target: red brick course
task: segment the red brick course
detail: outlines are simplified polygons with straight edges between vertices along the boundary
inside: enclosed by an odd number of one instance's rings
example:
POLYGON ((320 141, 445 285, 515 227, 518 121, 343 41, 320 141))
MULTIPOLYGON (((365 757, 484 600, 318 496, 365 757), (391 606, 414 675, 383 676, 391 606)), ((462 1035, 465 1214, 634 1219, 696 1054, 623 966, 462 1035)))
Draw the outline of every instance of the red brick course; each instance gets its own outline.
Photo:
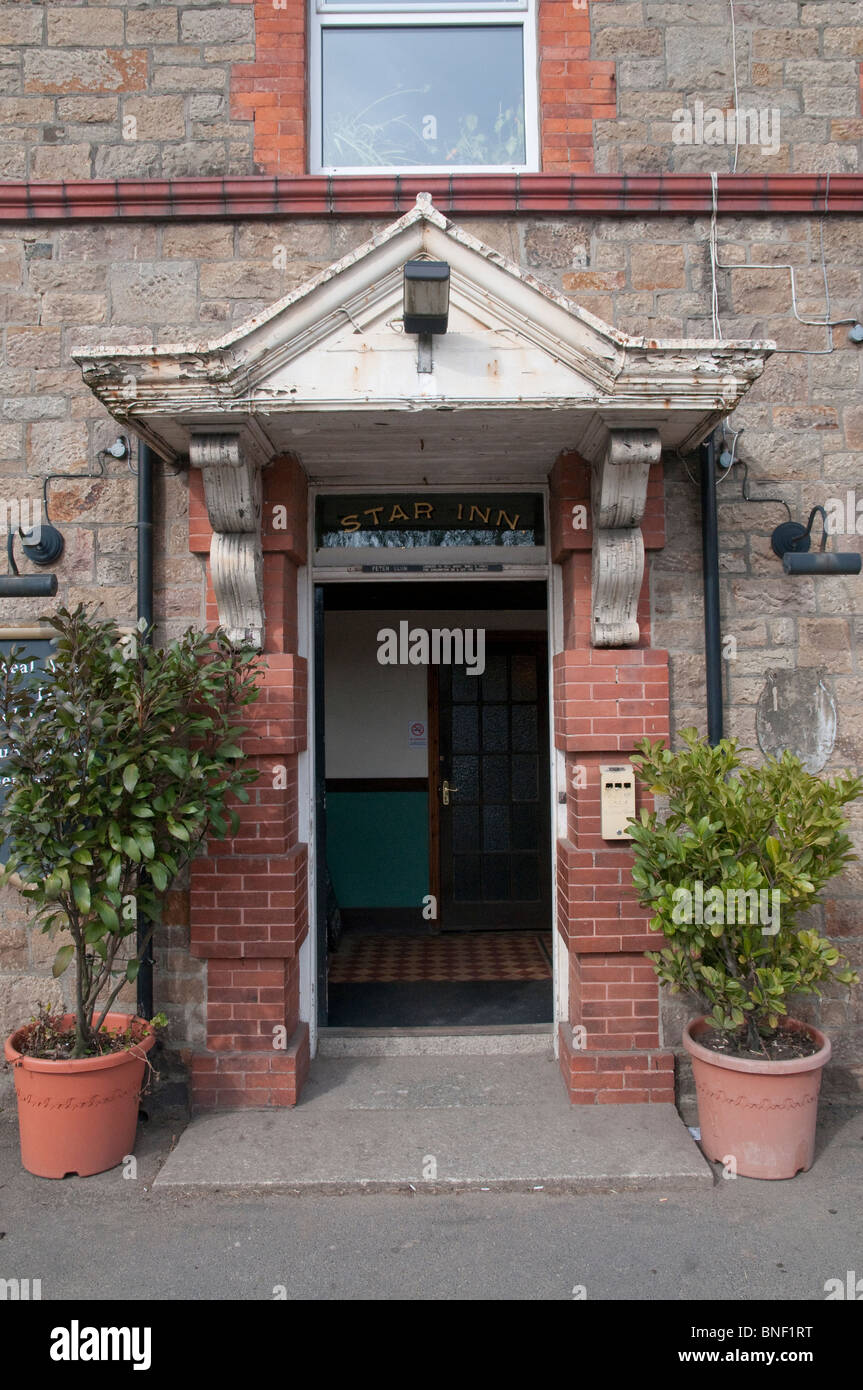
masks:
MULTIPOLYGON (((592 174, 594 167, 594 120, 614 118, 617 114, 615 62, 592 59, 589 7, 569 0, 538 0, 539 94, 541 169, 547 173, 592 174)), ((254 158, 257 171, 267 174, 302 174, 308 167, 306 0, 279 0, 279 8, 270 0, 254 0, 256 54, 253 62, 233 65, 231 80, 231 118, 254 120, 254 158)))
POLYGON ((674 1103, 674 1055, 670 1052, 627 1049, 621 1050, 587 1051, 574 1046, 572 1026, 561 1024, 559 1031, 560 1052, 559 1063, 572 1104, 674 1103))
MULTIPOLYGON (((308 931, 308 847, 298 841, 299 813, 297 759, 307 740, 307 662, 297 654, 297 566, 305 560, 307 486, 297 461, 287 457, 276 460, 266 475, 262 521, 266 626, 260 698, 244 712, 242 747, 261 775, 249 790, 249 802, 236 804, 240 828, 230 840, 209 840, 206 855, 193 861, 189 896, 191 953, 207 961, 207 1052, 191 1057, 193 1103, 199 1108, 295 1105, 309 1065, 308 1025, 299 1021, 299 949, 308 931)), ((190 549, 208 555, 211 536, 200 473, 192 470, 190 494, 190 549)), ((206 608, 210 622, 217 620, 211 587, 206 608)))
MULTIPOLYGON (((668 653, 649 648, 649 587, 645 578, 639 612, 642 646, 603 650, 590 647, 591 575, 590 468, 577 454, 561 455, 550 477, 551 549, 563 572, 564 650, 553 657, 554 740, 567 757, 567 827, 556 853, 556 923, 569 951, 569 1023, 560 1026, 560 1067, 573 1104, 674 1102, 673 1055, 660 1049, 658 983, 644 952, 661 947, 661 939, 648 929, 649 914, 639 906, 630 875, 632 856, 625 844, 607 841, 601 836, 600 764, 626 757, 642 737, 669 737, 668 653), (576 507, 586 508, 587 526, 573 524, 576 507)), ((652 472, 643 529, 645 544, 657 549, 665 542, 661 467, 652 472)))
POLYGON ((279 0, 278 6, 271 0, 253 0, 255 22, 255 58, 253 62, 233 65, 231 79, 231 117, 235 119, 254 118, 254 159, 258 173, 303 174, 307 168, 307 145, 306 0, 279 0))
POLYGON ((589 6, 568 0, 538 0, 538 25, 540 92, 541 167, 544 173, 591 174, 594 168, 594 120, 615 117, 617 113, 615 73, 615 62, 591 59, 591 35, 589 6))
MULTIPOLYGON (((265 175, 131 179, 9 180, 0 182, 0 222, 62 224, 105 219, 120 221, 167 221, 184 218, 217 219, 257 216, 384 217, 390 219, 412 209, 419 192, 429 191, 438 209, 459 218, 487 213, 671 217, 711 215, 715 195, 709 174, 661 173, 640 174, 486 174, 353 176, 265 175)), ((815 215, 833 217, 859 214, 863 197, 863 175, 857 174, 719 174, 716 181, 716 209, 719 216, 815 215)))

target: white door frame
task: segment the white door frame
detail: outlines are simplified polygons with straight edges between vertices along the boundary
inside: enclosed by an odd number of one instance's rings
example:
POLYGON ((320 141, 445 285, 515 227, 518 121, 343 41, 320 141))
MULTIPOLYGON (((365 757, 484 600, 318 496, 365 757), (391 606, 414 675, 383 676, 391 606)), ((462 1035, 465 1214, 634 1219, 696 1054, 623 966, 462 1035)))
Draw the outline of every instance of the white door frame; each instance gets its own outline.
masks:
MULTIPOLYGON (((565 943, 556 928, 556 841, 566 833, 565 757, 554 745, 554 710, 553 657, 563 649, 563 609, 561 568, 549 560, 529 568, 508 564, 503 573, 455 575, 451 573, 372 575, 349 574, 332 566, 314 568, 315 503, 318 496, 351 492, 399 496, 407 489, 363 479, 352 485, 309 485, 307 548, 307 563, 298 570, 298 652, 308 663, 308 713, 306 749, 298 757, 299 839, 308 845, 308 882, 309 928, 299 953, 300 1019, 308 1023, 311 1057, 316 1055, 319 1029, 317 990, 317 875, 314 796, 315 780, 315 726, 314 591, 317 584, 349 579, 353 583, 420 582, 432 585, 457 579, 480 586, 509 578, 544 580, 546 584, 548 668, 550 791, 551 800, 550 831, 554 1019, 552 1025, 553 1052, 558 1053, 558 1022, 568 1019, 568 955, 565 943)), ((544 499, 546 548, 549 536, 549 490, 546 484, 500 485, 508 492, 541 493, 544 499)), ((424 493, 451 493, 463 484, 440 484, 422 489, 424 493)))

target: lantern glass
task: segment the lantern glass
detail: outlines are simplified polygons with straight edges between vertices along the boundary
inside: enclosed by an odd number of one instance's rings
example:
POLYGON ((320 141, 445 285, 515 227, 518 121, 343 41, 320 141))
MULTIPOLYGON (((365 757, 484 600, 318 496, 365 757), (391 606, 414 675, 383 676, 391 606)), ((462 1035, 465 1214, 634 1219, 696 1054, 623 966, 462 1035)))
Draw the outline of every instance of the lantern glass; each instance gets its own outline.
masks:
POLYGON ((450 267, 446 262, 418 260, 406 262, 404 270, 404 331, 411 334, 444 334, 447 330, 449 301, 450 267))

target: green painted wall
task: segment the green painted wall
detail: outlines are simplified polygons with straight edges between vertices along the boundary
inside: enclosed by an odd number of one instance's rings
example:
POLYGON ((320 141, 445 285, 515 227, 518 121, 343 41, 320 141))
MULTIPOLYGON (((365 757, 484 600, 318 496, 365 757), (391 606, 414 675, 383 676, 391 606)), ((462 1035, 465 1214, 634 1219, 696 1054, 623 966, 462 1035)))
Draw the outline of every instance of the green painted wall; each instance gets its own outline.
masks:
POLYGON ((339 906, 363 908, 418 907, 429 890, 428 797, 425 791, 378 791, 374 792, 327 792, 327 862, 339 906))

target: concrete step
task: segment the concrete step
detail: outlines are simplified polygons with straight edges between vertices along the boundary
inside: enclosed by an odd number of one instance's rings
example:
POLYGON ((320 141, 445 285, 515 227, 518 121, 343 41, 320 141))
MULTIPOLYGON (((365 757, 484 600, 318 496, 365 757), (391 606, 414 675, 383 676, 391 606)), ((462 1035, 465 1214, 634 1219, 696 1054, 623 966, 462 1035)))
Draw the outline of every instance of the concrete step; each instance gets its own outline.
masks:
POLYGON ((552 1056, 551 1024, 489 1027, 417 1028, 409 1029, 387 1028, 325 1028, 318 1031, 317 1055, 322 1058, 362 1057, 538 1055, 552 1056))
POLYGON ((297 1108, 248 1110, 201 1115, 188 1126, 155 1181, 155 1187, 238 1190, 263 1189, 297 1193, 508 1191, 585 1192, 712 1187, 713 1174, 672 1104, 570 1106, 556 1062, 543 1055, 477 1056, 427 1056, 316 1058, 297 1108))

